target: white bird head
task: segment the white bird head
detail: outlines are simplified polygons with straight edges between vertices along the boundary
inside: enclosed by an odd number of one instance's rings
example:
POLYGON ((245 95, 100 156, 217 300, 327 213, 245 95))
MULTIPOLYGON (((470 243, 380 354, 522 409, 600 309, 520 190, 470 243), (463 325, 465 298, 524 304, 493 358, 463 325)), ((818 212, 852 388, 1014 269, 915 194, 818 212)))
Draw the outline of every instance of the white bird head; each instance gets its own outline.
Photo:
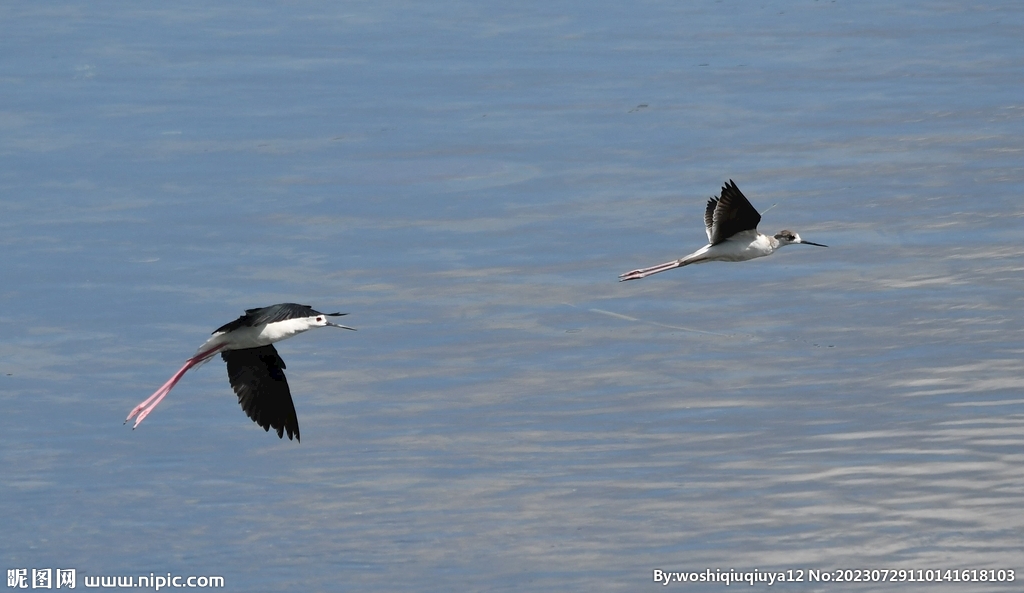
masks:
POLYGON ((342 313, 330 313, 328 314, 323 314, 310 318, 312 327, 320 327, 327 326, 356 331, 355 328, 350 327, 334 323, 326 319, 329 317, 334 317, 347 315, 342 313))
POLYGON ((798 234, 788 230, 782 230, 773 237, 779 242, 779 247, 791 244, 803 244, 827 247, 827 245, 812 242, 804 240, 798 234))

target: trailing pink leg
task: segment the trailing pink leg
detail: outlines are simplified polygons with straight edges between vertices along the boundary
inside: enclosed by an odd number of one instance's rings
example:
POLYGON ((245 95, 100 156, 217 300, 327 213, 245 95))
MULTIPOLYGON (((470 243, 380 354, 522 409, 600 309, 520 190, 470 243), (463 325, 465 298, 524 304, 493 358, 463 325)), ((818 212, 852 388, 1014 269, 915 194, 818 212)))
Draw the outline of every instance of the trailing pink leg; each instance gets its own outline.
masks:
POLYGON ((643 278, 647 276, 679 267, 683 265, 681 260, 673 260, 673 261, 643 269, 634 270, 619 276, 619 281, 625 281, 643 278))
POLYGON ((125 423, 138 415, 133 426, 133 430, 144 420, 167 395, 188 370, 206 361, 216 353, 222 346, 219 346, 204 352, 201 352, 186 361, 184 365, 164 384, 150 396, 135 407, 126 418, 125 423))

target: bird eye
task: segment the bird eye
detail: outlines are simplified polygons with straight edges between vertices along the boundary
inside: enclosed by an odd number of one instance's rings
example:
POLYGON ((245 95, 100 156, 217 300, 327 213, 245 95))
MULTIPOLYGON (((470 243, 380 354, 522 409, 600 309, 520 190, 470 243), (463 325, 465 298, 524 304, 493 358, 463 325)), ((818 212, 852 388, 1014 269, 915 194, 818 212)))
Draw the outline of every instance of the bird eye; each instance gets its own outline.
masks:
POLYGON ((318 322, 323 321, 323 317, 317 317, 316 320, 318 322))

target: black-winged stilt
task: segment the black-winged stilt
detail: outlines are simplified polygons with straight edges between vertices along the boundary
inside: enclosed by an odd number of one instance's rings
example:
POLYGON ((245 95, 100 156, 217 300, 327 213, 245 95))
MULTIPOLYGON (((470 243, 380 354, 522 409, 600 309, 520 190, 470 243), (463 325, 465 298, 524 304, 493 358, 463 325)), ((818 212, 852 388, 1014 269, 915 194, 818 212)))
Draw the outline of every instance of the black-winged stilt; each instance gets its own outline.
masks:
POLYGON ((757 231, 761 216, 730 179, 722 188, 721 197, 710 197, 705 210, 705 220, 708 245, 682 258, 651 267, 634 270, 620 275, 618 280, 623 281, 639 279, 674 268, 712 261, 743 261, 769 255, 783 246, 790 244, 803 244, 828 247, 825 245, 804 240, 798 234, 788 230, 783 230, 771 237, 757 231))
POLYGON ((149 415, 189 369, 204 364, 219 352, 226 363, 230 383, 245 413, 256 423, 267 431, 273 427, 281 439, 285 431, 290 439, 300 440, 297 417, 284 371, 285 364, 272 344, 314 328, 327 326, 352 330, 353 328, 331 322, 326 318, 346 315, 341 313, 321 313, 308 306, 291 303, 283 303, 262 308, 250 309, 237 319, 218 328, 190 359, 162 386, 148 398, 135 407, 127 417, 125 423, 135 417, 134 429, 149 415))

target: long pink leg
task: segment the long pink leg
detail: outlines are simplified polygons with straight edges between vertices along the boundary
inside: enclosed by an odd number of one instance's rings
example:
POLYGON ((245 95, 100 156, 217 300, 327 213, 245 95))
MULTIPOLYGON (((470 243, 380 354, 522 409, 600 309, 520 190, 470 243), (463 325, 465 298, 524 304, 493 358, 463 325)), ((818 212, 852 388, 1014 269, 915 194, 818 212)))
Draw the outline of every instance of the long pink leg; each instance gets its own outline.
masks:
POLYGON ((136 406, 129 414, 124 422, 126 423, 138 414, 138 416, 133 426, 133 430, 144 420, 167 395, 188 370, 212 357, 221 347, 218 347, 198 354, 187 360, 185 364, 164 384, 149 397, 136 406))
POLYGON ((632 271, 619 276, 619 281, 625 281, 639 279, 643 278, 647 276, 685 265, 681 259, 664 263, 659 265, 632 271))
POLYGON ((702 263, 707 261, 704 257, 700 257, 707 248, 706 248, 682 258, 651 267, 634 270, 620 275, 619 282, 625 281, 639 279, 658 273, 672 269, 692 264, 702 263))

